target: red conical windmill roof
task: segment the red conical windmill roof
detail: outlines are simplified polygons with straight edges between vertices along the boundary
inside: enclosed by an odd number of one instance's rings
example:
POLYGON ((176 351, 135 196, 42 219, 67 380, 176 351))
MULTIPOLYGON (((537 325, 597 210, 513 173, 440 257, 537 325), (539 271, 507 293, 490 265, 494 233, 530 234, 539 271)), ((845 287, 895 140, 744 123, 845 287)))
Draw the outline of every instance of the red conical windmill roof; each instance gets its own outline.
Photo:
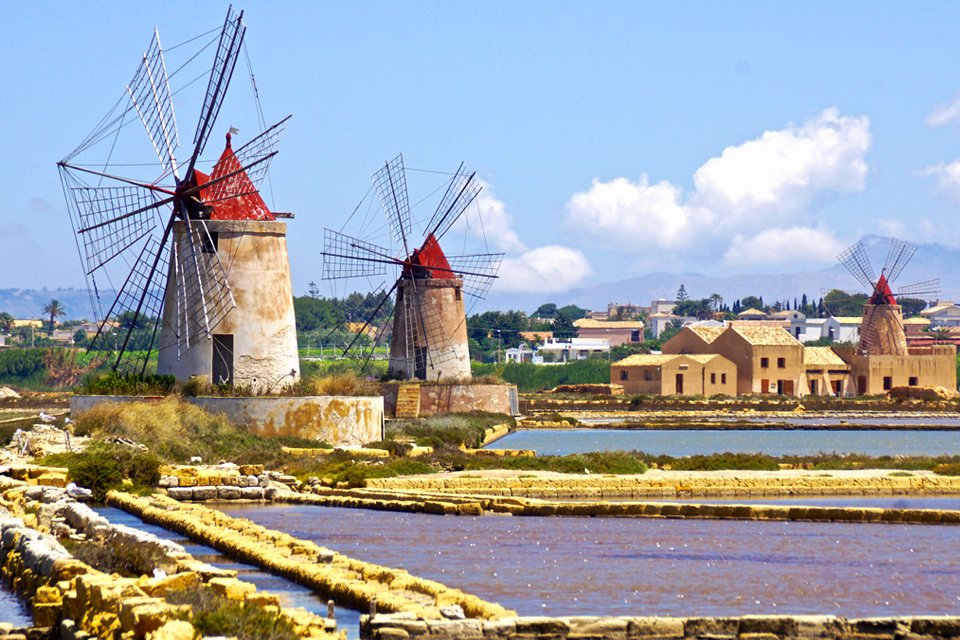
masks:
POLYGON ((896 299, 884 274, 882 272, 875 286, 874 292, 870 300, 870 304, 889 304, 893 305, 897 304, 896 299))
POLYGON ((430 270, 430 277, 441 279, 455 279, 455 275, 438 242, 434 235, 430 233, 425 240, 422 247, 411 256, 411 263, 424 267, 430 270))
POLYGON ((209 217, 214 220, 274 220, 275 218, 268 208, 231 148, 231 137, 228 132, 226 146, 208 178, 212 183, 222 176, 231 176, 204 189, 202 197, 205 203, 213 209, 209 217))

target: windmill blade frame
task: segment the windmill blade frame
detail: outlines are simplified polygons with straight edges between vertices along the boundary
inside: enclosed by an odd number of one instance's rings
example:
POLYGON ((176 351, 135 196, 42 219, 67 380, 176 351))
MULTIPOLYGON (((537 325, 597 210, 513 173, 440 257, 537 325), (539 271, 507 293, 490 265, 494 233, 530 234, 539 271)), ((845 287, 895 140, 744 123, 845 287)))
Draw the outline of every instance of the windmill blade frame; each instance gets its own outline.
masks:
POLYGON ((212 128, 217 118, 233 74, 241 47, 245 36, 246 28, 242 21, 243 11, 237 14, 230 5, 221 33, 216 50, 214 62, 210 75, 200 117, 194 137, 194 150, 191 156, 187 173, 188 177, 192 174, 199 156, 203 153, 212 128))
POLYGON ((402 264, 402 262, 389 257, 388 250, 378 245, 364 241, 325 227, 324 232, 323 268, 322 275, 323 279, 340 279, 358 277, 374 277, 386 275, 389 264, 402 264))
POLYGON ((410 255, 408 239, 412 234, 411 217, 406 177, 402 153, 390 161, 385 162, 384 167, 373 174, 372 179, 379 199, 386 215, 394 240, 402 244, 405 257, 410 255))
POLYGON ((449 263, 454 272, 462 278, 462 291, 466 294, 479 299, 484 299, 493 283, 497 279, 500 266, 506 253, 489 253, 485 254, 467 254, 447 257, 449 263))
POLYGON ((940 278, 933 279, 899 287, 895 293, 897 298, 904 297, 909 297, 929 300, 937 297, 941 293, 940 278))
POLYGON ((269 170, 269 162, 254 165, 260 159, 266 157, 272 158, 276 151, 281 137, 292 115, 289 115, 259 134, 234 151, 240 165, 251 165, 251 170, 246 173, 253 185, 258 189, 269 170))
POLYGON ((894 238, 891 238, 891 242, 884 265, 884 272, 888 282, 892 282, 897 278, 916 252, 917 246, 906 241, 894 238))
POLYGON ((436 211, 428 223, 427 227, 437 240, 441 239, 452 226, 457 222, 464 212, 480 193, 482 187, 476 177, 476 172, 467 173, 465 165, 462 161, 459 167, 450 181, 447 189, 436 211))
POLYGON ((154 28, 154 34, 147 51, 143 54, 141 63, 127 87, 127 92, 151 141, 165 173, 173 174, 179 180, 175 152, 179 145, 179 139, 168 76, 158 31, 154 28))
POLYGON ((838 261, 859 281, 862 286, 872 289, 876 282, 876 277, 862 242, 863 241, 859 241, 849 247, 837 257, 838 261))

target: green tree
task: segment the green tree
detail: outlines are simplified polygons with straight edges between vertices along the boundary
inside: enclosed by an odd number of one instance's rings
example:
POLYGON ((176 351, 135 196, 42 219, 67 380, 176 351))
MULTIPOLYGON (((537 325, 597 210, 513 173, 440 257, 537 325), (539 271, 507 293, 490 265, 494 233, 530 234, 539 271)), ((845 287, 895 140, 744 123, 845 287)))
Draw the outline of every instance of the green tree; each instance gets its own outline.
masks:
POLYGON ((42 313, 50 318, 50 322, 48 334, 51 337, 55 328, 56 318, 61 318, 66 316, 66 312, 61 302, 56 299, 52 299, 51 301, 42 307, 42 313))
POLYGON ((344 319, 342 311, 338 309, 336 304, 329 300, 307 296, 294 298, 294 308, 298 332, 305 332, 320 330, 332 330, 338 328, 342 328, 344 319))
POLYGON ((589 311, 576 305, 571 304, 559 308, 557 311, 558 314, 562 313, 564 315, 569 319, 573 321, 586 317, 589 311))
POLYGON ((573 324, 574 320, 566 315, 562 310, 558 311, 553 324, 553 331, 554 337, 563 340, 568 340, 577 336, 578 331, 577 327, 573 324))
POLYGON ((762 297, 752 296, 746 296, 741 299, 741 311, 745 311, 752 308, 765 311, 762 299, 762 297))
POLYGON ((541 305, 532 315, 536 317, 543 318, 554 318, 556 314, 557 310, 557 305, 553 303, 546 303, 541 305))
POLYGON ((675 301, 678 305, 689 300, 689 296, 685 288, 685 284, 681 284, 676 296, 676 300, 675 301))
POLYGON ((10 314, 6 312, 0 312, 0 334, 8 334, 13 331, 14 325, 14 317, 10 314))
POLYGON ((902 314, 904 318, 907 318, 919 315, 921 311, 922 311, 926 308, 927 304, 925 300, 913 298, 904 297, 897 299, 898 304, 900 304, 902 308, 902 314))
POLYGON ((717 312, 721 311, 721 309, 724 299, 719 293, 713 293, 709 298, 713 311, 717 312))

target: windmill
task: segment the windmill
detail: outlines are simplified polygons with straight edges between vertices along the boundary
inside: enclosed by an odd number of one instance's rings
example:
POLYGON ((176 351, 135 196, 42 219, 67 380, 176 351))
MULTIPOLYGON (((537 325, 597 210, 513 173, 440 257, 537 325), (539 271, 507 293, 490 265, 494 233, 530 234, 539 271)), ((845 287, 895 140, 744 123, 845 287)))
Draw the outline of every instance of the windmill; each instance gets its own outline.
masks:
POLYGON ((860 333, 859 348, 861 352, 876 355, 908 355, 901 308, 897 301, 897 297, 910 297, 925 298, 939 294, 939 278, 901 287, 894 293, 892 286, 916 252, 917 247, 903 240, 892 239, 880 275, 876 276, 862 241, 858 241, 838 256, 839 262, 856 278, 859 283, 871 292, 864 306, 860 333))
MULTIPOLYGON (((440 241, 462 217, 481 189, 475 173, 467 171, 462 163, 447 183, 445 194, 424 228, 422 239, 415 244, 403 157, 399 155, 372 175, 373 184, 388 222, 392 239, 398 246, 397 251, 329 229, 324 229, 324 279, 386 276, 390 271, 395 278, 391 287, 383 293, 380 305, 367 319, 358 336, 370 326, 387 300, 394 296, 389 374, 398 378, 437 381, 469 380, 470 369, 463 294, 482 300, 496 278, 503 253, 483 253, 449 256, 441 249, 440 241)), ((385 333, 389 318, 377 332, 377 342, 385 333)), ((356 337, 347 348, 348 353, 357 342, 356 337)))
MULTIPOLYGON (((223 26, 189 41, 200 49, 179 54, 186 60, 168 74, 167 53, 184 45, 163 50, 157 30, 121 98, 77 148, 57 164, 96 316, 102 321, 90 349, 109 352, 112 368, 125 373, 143 374, 159 339, 158 373, 170 373, 182 381, 194 375, 212 376, 215 382, 234 382, 234 351, 256 353, 258 345, 245 344, 249 331, 229 326, 250 322, 249 309, 258 303, 247 295, 252 288, 243 258, 267 237, 279 262, 286 262, 285 227, 269 209, 258 192, 289 116, 234 150, 231 138, 239 131, 231 126, 227 132, 225 148, 209 173, 201 172, 202 156, 215 126, 244 43, 246 29, 242 15, 229 8, 223 26), (189 102, 191 90, 201 109, 187 158, 177 159, 181 135, 174 114, 174 94, 181 105, 189 102), (132 161, 140 151, 149 152, 147 141, 160 162, 157 169, 132 161), (196 69, 209 49, 214 53, 210 68, 196 69), (102 301, 112 290, 117 292, 108 307, 102 301), (148 136, 136 133, 138 119, 148 136), (205 92, 198 82, 207 77, 205 92)), ((262 387, 270 370, 244 378, 244 383, 262 387)), ((283 308, 284 282, 271 285, 283 308)), ((286 271, 286 290, 290 290, 288 263, 276 268, 286 271)), ((282 368, 290 372, 290 357, 282 356, 282 368)), ((264 125, 257 103, 258 126, 264 125)), ((288 315, 292 325, 292 296, 288 315)), ((298 365, 293 358, 294 379, 298 365)))

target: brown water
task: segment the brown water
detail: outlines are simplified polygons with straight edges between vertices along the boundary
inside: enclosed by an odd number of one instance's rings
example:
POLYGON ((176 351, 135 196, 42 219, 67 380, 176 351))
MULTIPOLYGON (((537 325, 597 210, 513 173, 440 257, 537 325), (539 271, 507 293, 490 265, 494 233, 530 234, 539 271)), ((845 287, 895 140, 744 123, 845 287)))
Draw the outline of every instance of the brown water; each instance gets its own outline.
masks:
POLYGON ((773 613, 822 613, 855 616, 960 614, 960 528, 932 526, 595 518, 452 517, 302 506, 246 505, 222 505, 223 511, 317 543, 357 558, 409 570, 515 609, 522 615, 727 615, 773 613))

